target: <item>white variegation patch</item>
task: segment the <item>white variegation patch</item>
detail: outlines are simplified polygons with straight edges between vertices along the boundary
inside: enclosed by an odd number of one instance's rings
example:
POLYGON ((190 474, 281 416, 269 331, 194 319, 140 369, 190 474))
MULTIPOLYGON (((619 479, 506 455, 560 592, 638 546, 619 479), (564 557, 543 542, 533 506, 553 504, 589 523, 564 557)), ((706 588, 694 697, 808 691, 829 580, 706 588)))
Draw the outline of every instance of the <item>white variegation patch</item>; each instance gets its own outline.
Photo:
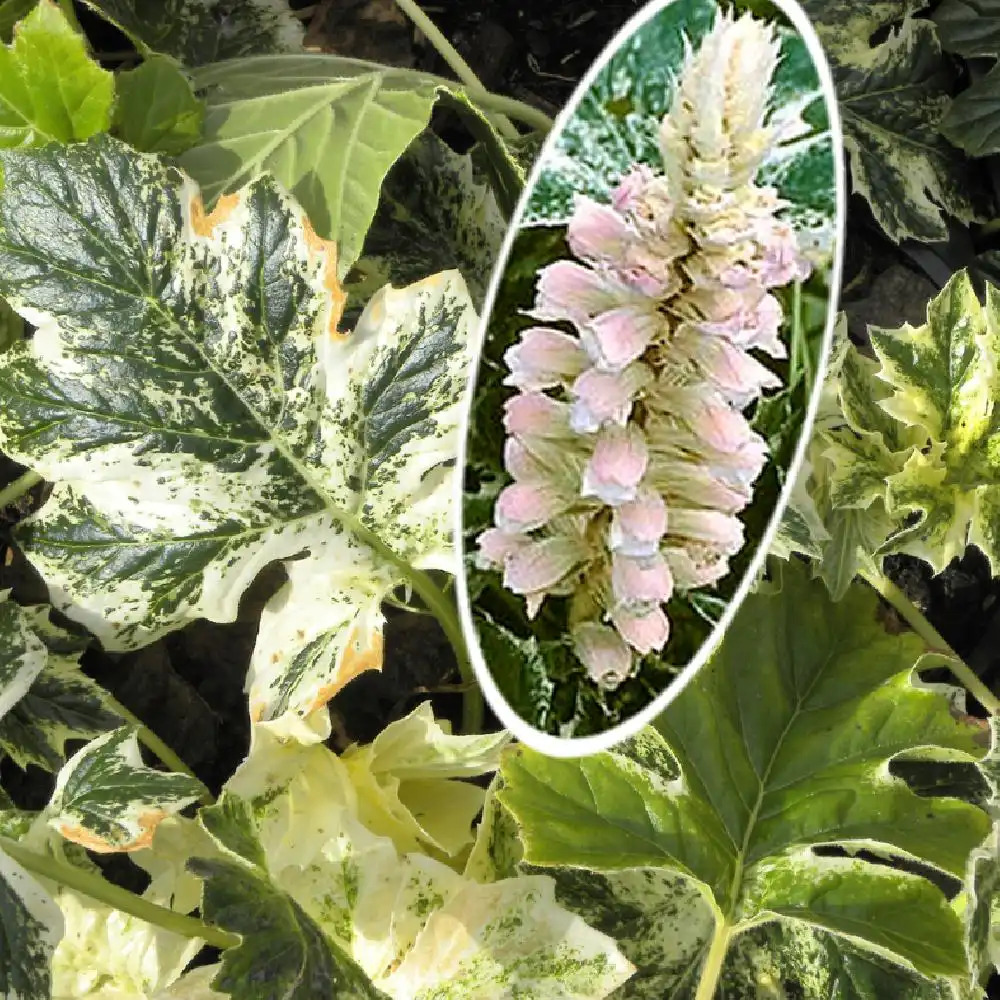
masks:
POLYGON ((48 503, 18 529, 26 555, 47 581, 53 604, 91 630, 108 649, 135 649, 199 617, 231 622, 245 590, 267 563, 284 560, 289 580, 266 608, 248 679, 253 719, 274 719, 289 711, 306 718, 361 671, 382 663, 382 600, 418 569, 452 569, 451 503, 461 401, 471 360, 476 317, 460 274, 444 272, 402 289, 385 288, 372 298, 351 334, 339 328, 344 304, 337 246, 316 236, 300 207, 269 178, 261 178, 206 213, 192 181, 104 136, 82 147, 51 148, 4 162, 9 181, 0 197, 0 290, 40 331, 0 360, 0 388, 11 403, 0 416, 0 446, 56 484, 48 503), (47 224, 23 223, 16 192, 43 191, 47 224), (72 185, 76 198, 60 197, 72 185))
POLYGON ((57 775, 55 788, 46 812, 49 825, 68 840, 100 853, 138 850, 149 846, 160 823, 169 815, 177 812, 197 798, 202 786, 188 775, 158 771, 143 765, 135 731, 125 726, 93 740, 71 757, 57 775))
POLYGON ((0 596, 0 718, 6 715, 27 692, 46 664, 47 652, 45 645, 31 629, 27 614, 14 602, 9 599, 10 591, 1 591, 0 596))

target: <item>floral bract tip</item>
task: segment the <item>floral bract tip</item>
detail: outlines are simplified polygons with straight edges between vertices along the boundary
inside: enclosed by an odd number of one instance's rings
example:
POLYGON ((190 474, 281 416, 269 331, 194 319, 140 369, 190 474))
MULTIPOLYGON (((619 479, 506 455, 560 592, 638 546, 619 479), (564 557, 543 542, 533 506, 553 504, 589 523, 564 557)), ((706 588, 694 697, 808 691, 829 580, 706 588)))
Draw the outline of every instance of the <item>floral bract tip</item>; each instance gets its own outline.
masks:
POLYGON ((739 514, 752 500, 752 487, 767 461, 766 443, 751 428, 742 411, 781 381, 750 352, 783 358, 781 305, 769 290, 808 277, 809 269, 775 190, 754 181, 776 139, 767 123, 771 80, 780 52, 774 30, 749 16, 720 15, 698 50, 689 50, 659 134, 662 168, 638 165, 620 181, 607 205, 579 195, 566 233, 573 259, 560 260, 539 271, 531 316, 537 321, 506 354, 507 384, 518 391, 505 405, 506 468, 513 481, 497 498, 494 527, 479 536, 478 564, 502 571, 505 587, 525 597, 533 617, 547 596, 568 597, 572 647, 596 684, 615 688, 635 671, 638 656, 662 650, 671 633, 664 607, 674 592, 712 585, 729 572, 729 561, 745 544, 739 514))

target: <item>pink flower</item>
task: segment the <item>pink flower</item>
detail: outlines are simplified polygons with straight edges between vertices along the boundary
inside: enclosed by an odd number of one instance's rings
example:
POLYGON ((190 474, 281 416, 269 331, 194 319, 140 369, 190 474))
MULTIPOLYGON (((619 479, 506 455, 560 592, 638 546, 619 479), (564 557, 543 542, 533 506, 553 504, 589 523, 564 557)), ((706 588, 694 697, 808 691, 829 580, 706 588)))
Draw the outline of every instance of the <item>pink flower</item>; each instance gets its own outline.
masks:
POLYGON ((587 670, 588 674, 597 685, 605 689, 617 688, 630 675, 632 668, 632 655, 625 642, 614 629, 595 623, 587 622, 579 625, 573 630, 573 641, 576 654, 587 670))
POLYGON ((538 541, 534 541, 513 551, 505 561, 504 585, 515 593, 526 594, 548 591, 576 568, 587 553, 574 539, 558 536, 538 541))
POLYGON ((609 284, 600 274, 581 264, 563 260, 556 262, 542 269, 537 281, 535 306, 531 316, 542 321, 560 321, 585 322, 592 317, 617 305, 621 290, 609 284))
POLYGON ((568 226, 566 239, 571 250, 578 258, 597 260, 620 257, 625 247, 633 235, 631 227, 623 215, 613 208, 599 203, 585 196, 578 195, 573 213, 568 226))
POLYGON ((675 538, 685 538, 714 546, 728 554, 735 554, 743 545, 743 526, 737 517, 712 510, 691 510, 676 508, 671 510, 669 533, 672 542, 675 538))
POLYGON ((619 212, 627 212, 635 206, 637 200, 655 176, 651 168, 645 165, 639 165, 623 178, 612 192, 612 207, 619 212))
POLYGON ((506 532, 494 527, 483 532, 478 539, 479 550, 476 555, 476 565, 482 569, 502 569, 507 559, 517 551, 530 543, 530 539, 524 534, 506 532))
POLYGON ((657 314, 632 306, 624 306, 600 314, 581 327, 580 333, 583 346, 594 364, 605 370, 619 371, 643 355, 660 328, 661 323, 657 314))
POLYGON ((555 387, 579 375, 588 366, 588 359, 577 338, 557 330, 544 327, 531 327, 521 332, 519 343, 508 349, 504 357, 511 374, 506 378, 504 383, 525 390, 541 390, 555 387))
POLYGON ((659 606, 646 611, 631 611, 622 606, 611 612, 611 619, 618 632, 630 647, 642 655, 661 650, 666 644, 670 631, 668 618, 659 606))
POLYGON ((660 554, 640 557, 631 557, 615 552, 612 564, 612 587, 614 596, 617 602, 631 608, 638 606, 655 605, 669 601, 673 591, 673 580, 666 562, 660 554))
POLYGON ((634 557, 651 556, 658 551, 660 542, 667 530, 667 506, 660 494, 649 489, 644 489, 631 501, 620 505, 614 509, 609 537, 609 546, 612 552, 634 557))
POLYGON ((525 435, 533 435, 541 437, 557 437, 562 435, 568 430, 569 405, 557 402, 539 391, 518 394, 505 403, 504 425, 508 434, 525 435))
POLYGON ((648 455, 642 431, 631 425, 623 427, 613 425, 605 428, 599 433, 592 455, 584 471, 581 493, 584 497, 594 496, 612 507, 635 499, 638 485, 646 471, 648 455))
POLYGON ((500 530, 507 532, 527 532, 539 527, 570 506, 573 499, 568 499, 556 489, 543 483, 522 483, 516 482, 502 489, 497 499, 495 515, 495 522, 500 530))
POLYGON ((643 366, 636 364, 618 373, 605 372, 595 368, 588 369, 573 383, 572 392, 574 398, 570 415, 570 427, 578 433, 587 434, 598 431, 603 424, 612 423, 623 425, 627 422, 636 396, 644 381, 648 370, 643 366))

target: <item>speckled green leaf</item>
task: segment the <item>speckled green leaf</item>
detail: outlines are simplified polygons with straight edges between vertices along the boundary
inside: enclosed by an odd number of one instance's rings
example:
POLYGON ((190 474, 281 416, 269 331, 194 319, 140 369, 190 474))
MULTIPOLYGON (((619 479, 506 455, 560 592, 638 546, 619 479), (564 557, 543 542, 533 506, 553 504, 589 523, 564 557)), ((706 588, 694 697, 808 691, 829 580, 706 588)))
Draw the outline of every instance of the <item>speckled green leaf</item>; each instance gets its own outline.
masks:
POLYGON ((136 850, 149 846, 158 824, 168 815, 195 801, 202 789, 198 781, 186 775, 156 770, 143 765, 135 730, 124 726, 94 739, 70 758, 57 775, 55 788, 47 809, 49 825, 67 839, 91 850, 106 853, 136 850))
POLYGON ((0 147, 36 146, 51 142, 70 142, 84 139, 109 127, 114 93, 113 77, 88 55, 85 39, 69 24, 55 0, 40 0, 37 7, 15 28, 12 46, 0 45, 0 147))
POLYGON ((389 172, 382 189, 379 206, 361 253, 346 287, 353 301, 366 302, 372 293, 386 283, 407 284, 438 271, 455 268, 463 274, 477 308, 481 306, 506 227, 491 189, 475 180, 470 156, 459 156, 429 131, 419 138, 389 172))
POLYGON ((204 67, 194 74, 195 87, 205 98, 207 109, 202 140, 181 158, 181 164, 202 187, 207 205, 264 171, 271 174, 300 201, 318 233, 337 242, 339 275, 342 279, 359 255, 377 206, 382 182, 391 166, 428 123, 438 86, 432 79, 412 71, 391 69, 339 57, 319 54, 275 57, 260 56, 204 67))
POLYGON ((145 151, 176 155, 193 146, 201 136, 205 105, 194 95, 190 82, 174 59, 160 55, 151 55, 136 69, 119 73, 116 79, 117 98, 114 121, 117 134, 134 148, 145 151))
MULTIPOLYGON (((813 849, 831 844, 913 858, 962 878, 970 851, 983 841, 991 824, 982 809, 954 799, 918 796, 888 772, 887 763, 898 755, 941 760, 977 760, 984 754, 980 729, 954 717, 946 693, 918 684, 912 670, 922 645, 914 636, 886 636, 876 618, 877 597, 865 587, 855 587, 840 604, 831 602, 821 582, 807 580, 805 570, 792 562, 785 570, 780 592, 749 596, 710 664, 686 687, 655 725, 613 750, 577 760, 550 759, 526 749, 505 759, 500 797, 520 824, 526 863, 548 867, 571 866, 616 875, 632 870, 690 880, 710 905, 717 943, 752 926, 780 918, 838 935, 901 966, 928 976, 962 976, 966 967, 962 924, 939 888, 928 879, 861 857, 830 857, 813 849), (754 650, 754 670, 747 670, 746 650, 754 650)), ((701 946, 685 952, 700 969, 710 935, 702 935, 701 946)), ((699 979, 686 965, 676 975, 699 979)))
POLYGON ((143 53, 156 52, 170 55, 189 66, 258 54, 302 51, 303 25, 290 11, 287 0, 83 0, 88 6, 121 29, 143 53))
POLYGON ((62 917, 58 906, 34 878, 0 849, 0 994, 8 1000, 52 1000, 50 964, 52 956, 64 930, 62 917))
POLYGON ((194 185, 158 162, 103 136, 84 146, 11 154, 3 164, 9 181, 0 198, 0 292, 41 327, 35 337, 0 357, 0 446, 56 484, 49 502, 17 529, 21 546, 48 583, 54 605, 92 630, 108 649, 134 649, 198 617, 231 622, 245 589, 264 565, 285 558, 288 581, 267 606, 250 669, 251 710, 255 717, 312 712, 361 671, 382 665, 382 599, 406 579, 408 567, 451 569, 452 461, 476 320, 462 277, 453 271, 374 296, 350 335, 337 327, 343 298, 336 280, 333 247, 313 235, 300 207, 269 178, 259 179, 206 218, 194 185))
POLYGON ((985 307, 980 305, 966 271, 957 273, 927 308, 927 323, 917 328, 906 325, 897 330, 871 329, 871 342, 882 366, 878 377, 894 391, 878 404, 906 433, 913 434, 921 447, 913 449, 900 471, 888 477, 888 508, 901 525, 906 515, 917 511, 919 519, 902 527, 888 540, 886 551, 904 551, 927 560, 938 573, 971 542, 983 550, 995 571, 1000 573, 1000 492, 995 471, 1000 465, 994 442, 998 426, 996 404, 1000 391, 997 363, 1000 358, 1000 294, 990 285, 985 307))
POLYGON ((15 602, 9 599, 9 591, 0 591, 0 718, 5 717, 27 692, 44 667, 48 657, 45 645, 32 629, 29 617, 15 602))
POLYGON ((244 1000, 311 1000, 325 996, 356 1000, 386 1000, 359 966, 340 946, 330 939, 292 897, 271 881, 248 807, 239 801, 223 799, 219 804, 202 811, 203 823, 229 857, 190 860, 189 869, 205 881, 202 910, 207 921, 242 937, 241 944, 224 952, 220 971, 211 987, 244 1000))
POLYGON ((79 656, 89 642, 70 635, 48 622, 48 608, 24 608, 24 614, 33 633, 46 647, 46 662, 27 691, 0 720, 0 747, 20 767, 25 768, 30 764, 55 772, 65 761, 65 744, 71 740, 89 740, 110 729, 116 728, 123 723, 104 689, 84 674, 79 665, 79 656))
POLYGON ((891 239, 946 240, 948 215, 967 222, 977 216, 978 186, 964 156, 941 135, 940 124, 949 104, 953 81, 932 21, 904 16, 923 6, 916 1, 871 3, 865 0, 806 0, 804 6, 814 21, 833 71, 854 190, 868 201, 879 224, 891 239), (872 46, 868 40, 888 28, 888 36, 872 46))

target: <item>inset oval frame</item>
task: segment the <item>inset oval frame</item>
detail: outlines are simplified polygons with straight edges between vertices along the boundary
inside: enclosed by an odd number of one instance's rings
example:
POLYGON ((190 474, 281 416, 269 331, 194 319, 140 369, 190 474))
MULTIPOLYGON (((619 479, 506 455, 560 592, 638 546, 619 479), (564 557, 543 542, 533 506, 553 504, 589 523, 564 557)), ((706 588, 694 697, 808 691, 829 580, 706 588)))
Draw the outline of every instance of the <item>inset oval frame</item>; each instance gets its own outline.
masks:
POLYGON ((555 757, 579 756, 603 750, 652 722, 705 664, 761 572, 805 458, 832 341, 842 266, 846 189, 841 128, 832 78, 816 33, 796 0, 657 0, 634 16, 607 46, 556 120, 531 172, 500 252, 484 305, 480 357, 468 390, 455 533, 463 554, 456 582, 462 621, 479 684, 496 716, 521 742, 555 757), (766 111, 752 83, 765 67, 766 111))

